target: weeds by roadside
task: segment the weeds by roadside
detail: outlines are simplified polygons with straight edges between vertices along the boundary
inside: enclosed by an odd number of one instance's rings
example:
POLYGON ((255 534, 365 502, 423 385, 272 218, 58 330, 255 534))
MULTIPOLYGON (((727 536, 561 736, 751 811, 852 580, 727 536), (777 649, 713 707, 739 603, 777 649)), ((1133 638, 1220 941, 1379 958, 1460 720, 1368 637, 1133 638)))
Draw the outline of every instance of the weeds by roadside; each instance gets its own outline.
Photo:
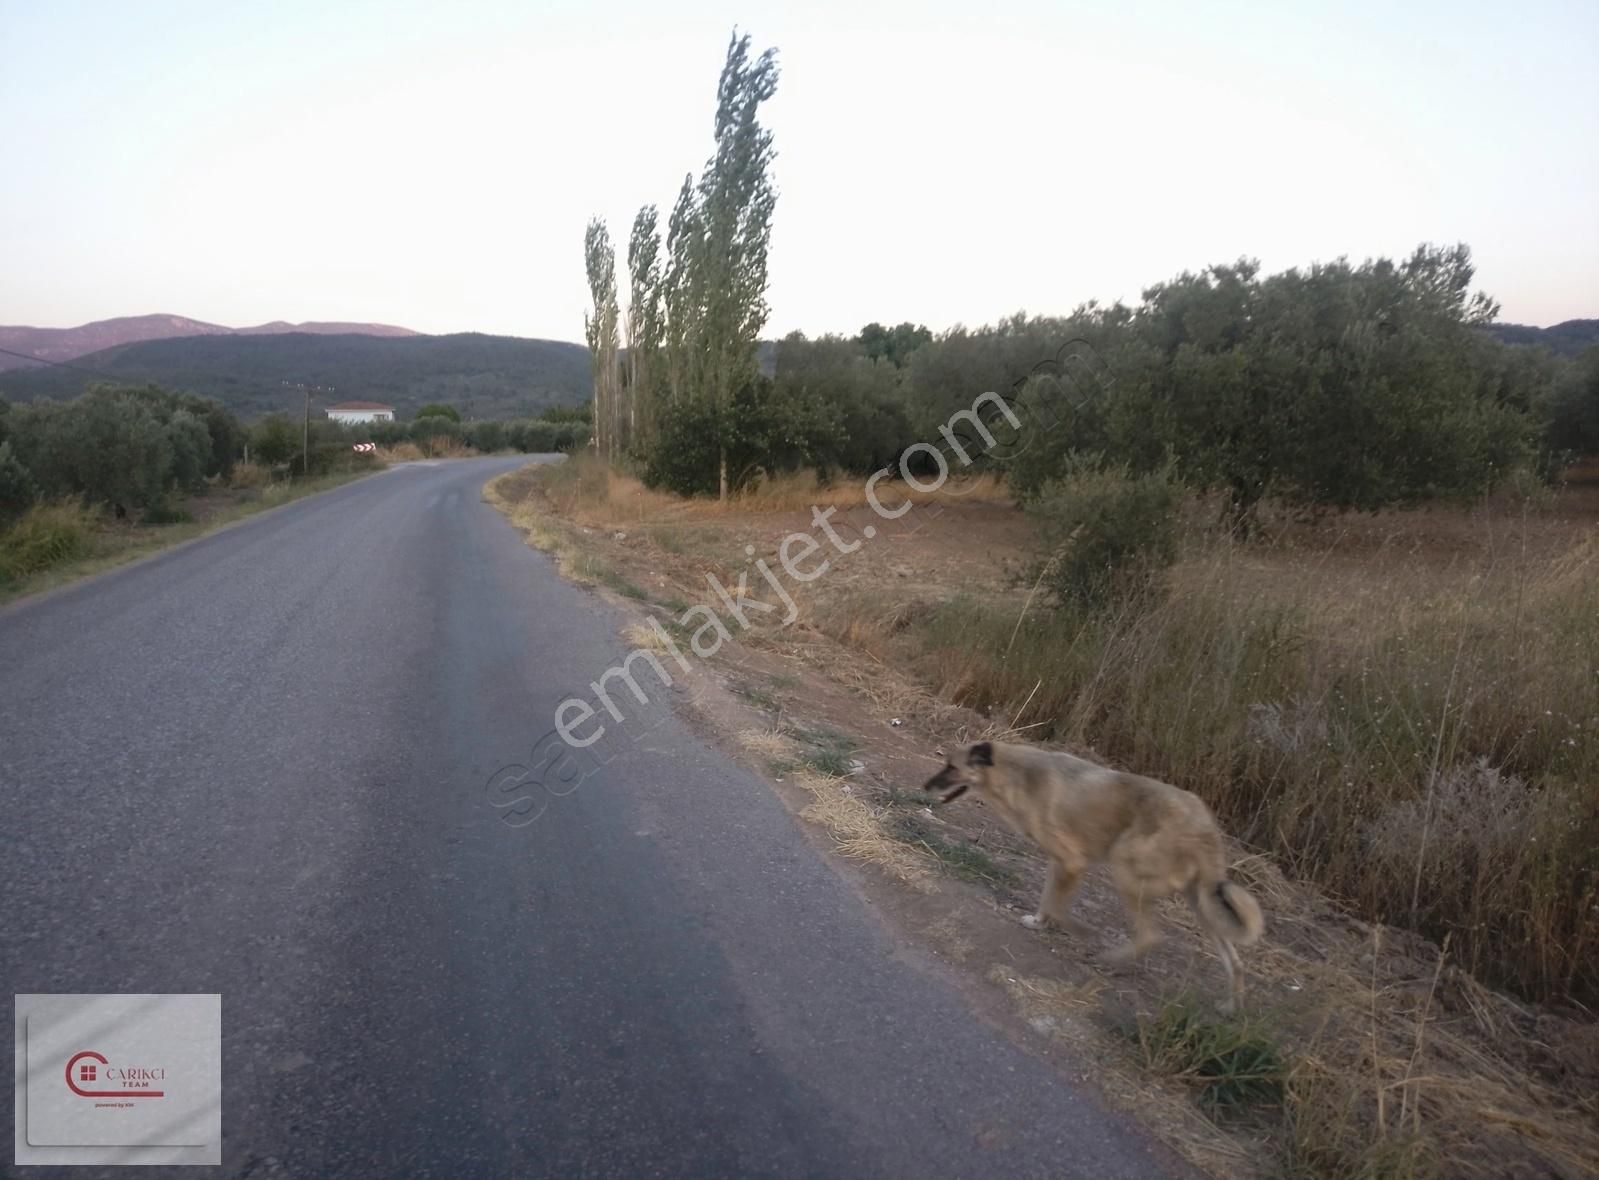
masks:
POLYGON ((343 473, 294 482, 260 483, 252 467, 244 466, 243 482, 231 485, 240 496, 199 517, 191 509, 202 500, 137 523, 117 521, 104 509, 91 509, 74 499, 34 506, 10 527, 0 531, 0 602, 26 596, 81 577, 99 573, 285 503, 341 486, 369 472, 343 473))

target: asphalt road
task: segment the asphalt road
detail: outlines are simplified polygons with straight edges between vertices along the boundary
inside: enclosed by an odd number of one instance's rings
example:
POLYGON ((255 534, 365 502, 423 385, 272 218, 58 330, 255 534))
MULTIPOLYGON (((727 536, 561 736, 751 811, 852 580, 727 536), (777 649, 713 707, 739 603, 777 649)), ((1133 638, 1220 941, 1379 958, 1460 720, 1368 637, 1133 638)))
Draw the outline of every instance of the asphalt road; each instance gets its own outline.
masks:
POLYGON ((0 983, 6 992, 222 992, 224 1174, 246 1176, 1145 1176, 1169 1157, 972 1015, 936 962, 897 942, 859 894, 819 856, 768 787, 692 734, 664 702, 597 745, 589 778, 519 828, 486 783, 504 763, 528 762, 558 703, 624 654, 612 608, 562 580, 478 494, 484 479, 521 461, 492 459, 399 468, 271 513, 138 565, 0 611, 0 983))

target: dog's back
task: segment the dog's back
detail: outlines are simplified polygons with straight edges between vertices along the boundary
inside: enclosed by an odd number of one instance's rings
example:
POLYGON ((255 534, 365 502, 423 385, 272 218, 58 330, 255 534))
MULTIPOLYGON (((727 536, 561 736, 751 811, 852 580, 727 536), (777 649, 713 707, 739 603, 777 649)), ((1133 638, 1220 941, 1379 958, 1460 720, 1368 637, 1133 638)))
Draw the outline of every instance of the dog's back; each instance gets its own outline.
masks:
POLYGON ((986 793, 1016 826, 1054 856, 1068 863, 1086 864, 1109 860, 1132 861, 1178 879, 1165 892, 1175 892, 1197 875, 1215 880, 1223 872, 1223 851, 1219 833, 1208 807, 1194 794, 1155 779, 1110 769, 1064 752, 994 742, 995 774, 989 775, 986 793))

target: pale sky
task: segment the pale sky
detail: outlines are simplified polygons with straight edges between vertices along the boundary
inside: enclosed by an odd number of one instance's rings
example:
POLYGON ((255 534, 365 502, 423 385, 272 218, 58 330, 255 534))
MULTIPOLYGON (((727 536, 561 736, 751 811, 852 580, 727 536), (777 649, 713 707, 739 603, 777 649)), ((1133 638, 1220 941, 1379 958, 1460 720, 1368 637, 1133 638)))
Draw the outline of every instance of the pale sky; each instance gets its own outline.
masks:
POLYGON ((782 82, 767 110, 779 154, 768 333, 854 331, 870 320, 981 324, 1012 312, 1065 313, 1086 299, 1135 301, 1143 287, 1181 271, 1252 255, 1269 270, 1340 256, 1404 255, 1421 241, 1470 243, 1481 286, 1503 302, 1503 319, 1543 325, 1599 312, 1599 2, 1317 4, 814 2, 802 5, 466 3, 89 3, 0 0, 0 115, 6 138, 0 197, 0 322, 59 327, 112 316, 164 311, 237 326, 276 319, 382 321, 435 333, 468 330, 580 340, 586 303, 581 238, 589 215, 606 216, 621 250, 639 204, 669 209, 684 175, 710 154, 716 76, 734 23, 781 52, 782 82))

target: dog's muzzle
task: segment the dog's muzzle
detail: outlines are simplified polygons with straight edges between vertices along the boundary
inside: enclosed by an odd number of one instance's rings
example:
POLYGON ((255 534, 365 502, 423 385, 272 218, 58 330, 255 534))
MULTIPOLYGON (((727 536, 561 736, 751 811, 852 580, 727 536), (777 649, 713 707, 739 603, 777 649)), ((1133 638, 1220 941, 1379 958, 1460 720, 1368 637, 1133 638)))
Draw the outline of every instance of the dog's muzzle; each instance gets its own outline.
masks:
POLYGON ((924 791, 937 794, 934 805, 943 805, 951 802, 969 790, 969 784, 960 781, 950 782, 948 768, 926 781, 923 787, 924 791))

